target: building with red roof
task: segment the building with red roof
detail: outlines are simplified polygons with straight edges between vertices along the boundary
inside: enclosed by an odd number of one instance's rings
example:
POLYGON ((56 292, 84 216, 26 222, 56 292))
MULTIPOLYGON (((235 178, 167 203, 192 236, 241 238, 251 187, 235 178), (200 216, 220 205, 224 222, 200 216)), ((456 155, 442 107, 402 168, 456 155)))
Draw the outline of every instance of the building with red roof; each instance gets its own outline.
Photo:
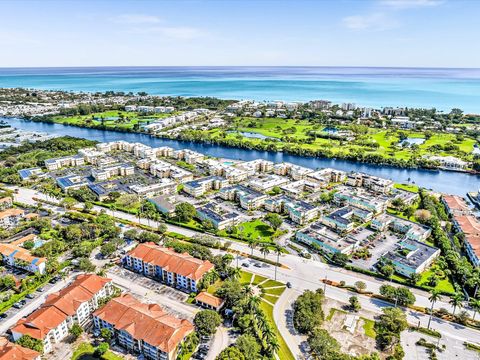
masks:
POLYGON ((44 341, 44 352, 48 353, 53 350, 53 344, 58 342, 65 338, 68 334, 68 330, 76 323, 82 326, 86 326, 90 322, 92 312, 98 308, 99 300, 110 296, 113 292, 113 288, 111 280, 94 274, 81 274, 69 285, 58 292, 48 295, 44 304, 25 318, 20 319, 15 326, 11 329, 12 337, 16 341, 24 335, 28 335, 36 339, 44 341))
POLYGON ((171 286, 190 292, 196 292, 198 283, 206 273, 213 269, 214 265, 211 262, 198 259, 186 253, 177 253, 172 249, 161 247, 153 243, 144 243, 139 245, 127 254, 123 259, 124 266, 134 271, 142 273, 147 276, 157 279, 171 286))
POLYGON ((6 337, 0 337, 0 360, 41 360, 41 354, 38 352, 21 346, 17 344, 10 342, 6 337))
POLYGON ((119 297, 112 299, 104 306, 93 313, 93 321, 96 329, 108 328, 113 333, 113 337, 117 340, 118 344, 130 351, 144 355, 146 359, 161 360, 172 360, 176 358, 178 346, 187 335, 194 331, 194 327, 188 320, 180 319, 168 314, 157 304, 147 304, 139 301, 129 294, 124 294, 119 297))

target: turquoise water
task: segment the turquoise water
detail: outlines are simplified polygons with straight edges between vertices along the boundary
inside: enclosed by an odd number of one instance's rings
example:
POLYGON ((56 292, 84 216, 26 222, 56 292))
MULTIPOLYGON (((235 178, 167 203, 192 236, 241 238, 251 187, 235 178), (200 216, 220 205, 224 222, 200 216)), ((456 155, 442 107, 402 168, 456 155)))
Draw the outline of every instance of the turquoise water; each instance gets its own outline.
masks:
POLYGON ((100 67, 96 68, 0 68, 0 87, 18 87, 80 91, 113 91, 135 92, 144 91, 150 94, 188 96, 212 96, 228 99, 253 99, 259 101, 268 100, 305 101, 317 99, 326 99, 337 103, 350 102, 369 107, 396 106, 435 108, 446 111, 457 106, 467 112, 480 112, 480 69, 381 68, 337 67, 100 67))

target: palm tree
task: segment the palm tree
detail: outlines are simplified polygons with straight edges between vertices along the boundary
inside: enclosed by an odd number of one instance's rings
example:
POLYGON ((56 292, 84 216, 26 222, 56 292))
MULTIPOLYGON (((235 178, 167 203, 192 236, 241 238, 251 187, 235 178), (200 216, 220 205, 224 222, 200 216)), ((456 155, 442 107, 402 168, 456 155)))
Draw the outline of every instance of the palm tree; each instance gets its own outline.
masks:
POLYGON ((429 299, 431 302, 430 315, 427 328, 428 328, 429 330, 431 321, 433 314, 433 308, 436 301, 440 299, 440 293, 438 290, 434 289, 432 289, 430 293, 430 295, 429 299))
POLYGON ((249 239, 248 242, 248 246, 250 247, 251 251, 251 256, 253 256, 253 252, 256 247, 257 247, 258 243, 257 241, 253 239, 249 239))
POLYGON ((241 271, 240 267, 232 267, 230 271, 230 276, 234 279, 239 279, 241 275, 241 271))
POLYGON ((475 320, 476 313, 479 311, 480 311, 480 299, 471 298, 469 303, 471 307, 474 311, 472 320, 475 320))
POLYGON ((253 293, 253 291, 251 287, 249 286, 251 285, 245 284, 243 287, 244 292, 248 297, 248 295, 252 295, 253 293))
POLYGON ((277 276, 277 269, 279 261, 279 257, 282 252, 283 248, 280 245, 276 244, 274 246, 274 252, 275 252, 277 256, 277 260, 275 266, 275 273, 274 280, 276 280, 277 276))
POLYGON ((260 252, 264 255, 264 259, 266 259, 266 255, 268 255, 270 253, 269 246, 267 243, 262 243, 260 246, 260 252))
POLYGON ((248 299, 248 306, 251 312, 257 311, 255 310, 258 309, 259 306, 261 301, 260 297, 256 296, 250 296, 248 299))
POLYGON ((272 337, 271 337, 267 343, 267 352, 273 357, 274 354, 277 353, 280 348, 280 345, 276 336, 272 337))
POLYGON ((455 315, 455 312, 457 307, 461 308, 463 306, 464 296, 460 293, 458 292, 454 294, 449 302, 453 307, 453 315, 455 315))

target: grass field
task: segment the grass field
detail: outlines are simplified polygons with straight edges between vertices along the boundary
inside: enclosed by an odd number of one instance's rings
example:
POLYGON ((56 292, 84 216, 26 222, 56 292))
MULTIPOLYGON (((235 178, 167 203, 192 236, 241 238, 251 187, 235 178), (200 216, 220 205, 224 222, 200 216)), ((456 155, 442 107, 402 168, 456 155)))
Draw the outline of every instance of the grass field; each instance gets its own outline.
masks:
POLYGON ((88 115, 66 116, 59 116, 54 118, 54 122, 68 125, 85 126, 96 126, 103 125, 108 128, 116 128, 124 130, 129 130, 133 129, 135 125, 142 125, 147 124, 157 119, 168 117, 174 115, 173 113, 167 114, 155 114, 141 115, 135 112, 127 112, 119 110, 111 110, 88 115))
POLYGON ((242 271, 241 270, 241 275, 239 281, 242 285, 249 284, 250 284, 253 274, 248 272, 242 271))
MULTIPOLYGON (((286 143, 286 137, 295 140, 295 146, 310 150, 328 149, 332 154, 332 156, 348 154, 354 152, 361 152, 399 160, 407 160, 427 155, 456 156, 468 160, 473 159, 473 147, 476 142, 474 138, 465 136, 457 141, 456 135, 444 133, 434 133, 427 140, 424 133, 416 131, 405 130, 369 128, 366 134, 357 134, 355 140, 343 141, 336 139, 318 137, 308 144, 305 140, 309 139, 309 132, 321 133, 325 126, 304 120, 298 120, 275 118, 258 118, 242 117, 234 119, 234 123, 229 133, 219 129, 208 130, 208 134, 213 138, 217 137, 227 139, 244 139, 254 144, 265 141, 264 139, 248 138, 239 132, 260 134, 273 139, 283 140, 273 143, 278 150, 282 150, 286 143), (412 148, 400 146, 400 132, 404 133, 408 138, 425 139, 424 143, 412 148), (452 144, 458 146, 458 150, 445 150, 429 148, 435 145, 443 146, 452 144), (369 146, 370 144, 377 147, 369 146)), ((348 125, 336 126, 341 130, 353 130, 352 126, 348 125)))
POLYGON ((364 321, 363 327, 365 334, 366 335, 370 337, 375 339, 376 335, 376 333, 374 329, 375 322, 372 320, 364 318, 361 319, 364 321))
MULTIPOLYGON (((438 285, 434 288, 440 291, 454 293, 455 291, 454 287, 450 280, 446 275, 445 278, 439 280, 438 285)), ((422 273, 421 276, 420 280, 417 285, 424 286, 428 286, 428 279, 435 271, 435 265, 433 265, 430 269, 422 273)))
POLYGON ((110 351, 108 351, 100 358, 93 356, 95 349, 91 344, 87 343, 81 343, 75 350, 70 360, 92 360, 96 359, 96 360, 100 359, 105 360, 123 360, 124 357, 117 355, 110 351))
POLYGON ((237 227, 239 231, 240 236, 245 239, 253 239, 257 240, 261 242, 272 242, 271 238, 275 232, 270 226, 261 220, 257 219, 252 221, 240 223, 237 227))

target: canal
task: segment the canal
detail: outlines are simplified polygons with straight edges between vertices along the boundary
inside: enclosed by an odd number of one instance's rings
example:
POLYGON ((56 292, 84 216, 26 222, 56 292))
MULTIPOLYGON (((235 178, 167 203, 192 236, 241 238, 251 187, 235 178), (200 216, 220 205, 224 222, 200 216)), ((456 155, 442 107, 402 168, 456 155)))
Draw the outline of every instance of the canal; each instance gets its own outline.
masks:
POLYGON ((157 138, 149 135, 134 133, 126 133, 77 127, 58 124, 35 122, 14 118, 3 119, 15 128, 26 130, 44 132, 52 134, 66 135, 103 142, 122 140, 130 142, 139 142, 154 147, 167 146, 177 149, 187 148, 210 156, 224 158, 247 161, 261 158, 275 162, 288 162, 315 169, 328 167, 346 171, 362 172, 381 177, 388 178, 400 183, 412 182, 420 186, 440 192, 465 196, 468 191, 477 191, 480 187, 480 176, 464 173, 439 170, 434 171, 421 169, 405 169, 388 166, 325 158, 305 157, 278 152, 273 152, 234 148, 220 145, 157 138))

